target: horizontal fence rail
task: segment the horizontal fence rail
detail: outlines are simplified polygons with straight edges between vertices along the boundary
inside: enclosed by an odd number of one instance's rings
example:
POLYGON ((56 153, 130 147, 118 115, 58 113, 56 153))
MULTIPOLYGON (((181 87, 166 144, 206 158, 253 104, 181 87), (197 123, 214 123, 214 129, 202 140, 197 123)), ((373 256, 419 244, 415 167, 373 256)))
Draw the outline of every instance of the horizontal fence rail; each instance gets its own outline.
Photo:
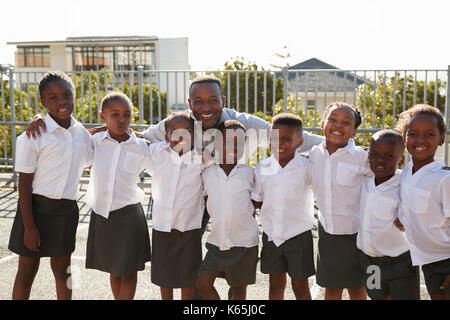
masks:
MULTIPOLYGON (((128 95, 134 104, 134 119, 132 127, 138 131, 155 124, 172 112, 188 108, 188 94, 190 81, 199 75, 214 74, 222 81, 223 94, 226 98, 226 107, 234 108, 238 111, 254 114, 269 122, 276 113, 289 112, 299 115, 303 120, 305 129, 321 134, 321 124, 323 111, 328 104, 335 101, 343 101, 357 106, 361 112, 362 120, 356 139, 358 144, 367 145, 373 133, 383 128, 395 128, 396 121, 400 113, 418 103, 425 103, 438 107, 444 115, 449 128, 449 102, 450 88, 449 83, 450 65, 447 69, 431 70, 352 70, 330 69, 295 70, 285 68, 279 71, 261 70, 224 70, 218 71, 186 70, 145 70, 140 66, 137 71, 110 71, 106 70, 86 72, 76 71, 65 72, 72 78, 76 88, 76 98, 73 116, 87 127, 101 126, 99 105, 102 98, 107 94, 114 91, 120 91, 128 95)), ((38 83, 44 72, 16 72, 13 68, 0 73, 0 105, 2 112, 0 123, 0 171, 13 171, 16 137, 21 134, 34 115, 46 113, 38 96, 38 83)), ((445 144, 439 151, 439 156, 449 163, 449 130, 446 136, 445 144)))

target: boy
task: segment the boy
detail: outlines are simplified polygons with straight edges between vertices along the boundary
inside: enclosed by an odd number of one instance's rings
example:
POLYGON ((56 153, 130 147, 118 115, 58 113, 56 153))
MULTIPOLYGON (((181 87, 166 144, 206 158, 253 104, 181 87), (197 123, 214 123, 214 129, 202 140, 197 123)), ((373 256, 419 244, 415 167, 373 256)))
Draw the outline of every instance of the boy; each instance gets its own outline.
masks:
POLYGON ((239 121, 229 120, 219 125, 218 130, 221 134, 217 134, 217 141, 223 141, 222 148, 218 148, 220 162, 206 169, 202 174, 207 202, 207 208, 211 218, 211 231, 206 244, 208 251, 201 265, 196 285, 205 299, 221 299, 213 286, 216 276, 224 277, 231 286, 232 300, 245 300, 247 284, 254 284, 256 279, 256 268, 258 257, 258 227, 256 221, 252 216, 254 209, 250 196, 254 181, 253 168, 245 164, 238 164, 238 160, 242 158, 244 139, 238 139, 238 136, 245 137, 245 128, 239 121))
POLYGON ((261 208, 260 217, 263 229, 263 246, 261 254, 261 272, 270 275, 270 282, 269 299, 283 299, 286 283, 286 271, 291 278, 293 291, 297 299, 311 299, 308 282, 308 278, 315 274, 313 255, 313 246, 311 230, 313 226, 313 197, 308 170, 308 160, 294 151, 302 145, 302 121, 298 116, 284 113, 273 117, 270 146, 272 153, 271 157, 258 163, 255 169, 255 189, 252 195, 255 206, 261 208))
POLYGON ((398 132, 391 130, 382 130, 374 134, 370 142, 369 161, 371 170, 375 176, 366 178, 363 182, 361 196, 360 227, 357 237, 357 246, 360 251, 361 266, 366 273, 366 280, 371 274, 369 267, 377 266, 381 272, 379 280, 374 283, 366 283, 366 292, 372 300, 418 300, 420 296, 419 271, 417 267, 413 267, 409 250, 409 245, 404 234, 395 228, 393 221, 397 214, 400 203, 400 172, 396 172, 398 167, 404 160, 404 147, 402 135, 398 132))
POLYGON ((42 105, 47 108, 48 113, 45 117, 46 130, 38 140, 29 140, 24 133, 17 138, 15 170, 19 172, 19 202, 10 237, 9 249, 19 255, 19 264, 13 291, 13 299, 28 299, 34 279, 38 270, 41 257, 51 257, 50 262, 56 282, 57 299, 72 299, 72 290, 67 287, 67 270, 70 265, 71 255, 75 248, 75 237, 78 223, 79 211, 76 201, 78 184, 83 170, 92 160, 91 138, 86 129, 72 117, 74 102, 74 86, 70 78, 62 72, 47 72, 39 82, 39 92, 42 105))

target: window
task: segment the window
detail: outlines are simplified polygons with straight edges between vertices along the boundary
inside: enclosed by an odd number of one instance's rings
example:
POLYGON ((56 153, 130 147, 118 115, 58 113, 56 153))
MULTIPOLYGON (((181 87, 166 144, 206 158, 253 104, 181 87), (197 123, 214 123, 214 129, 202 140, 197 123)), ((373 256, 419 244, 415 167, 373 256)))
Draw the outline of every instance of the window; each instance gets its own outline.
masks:
POLYGON ((49 47, 18 47, 17 56, 17 67, 50 67, 50 51, 49 47))

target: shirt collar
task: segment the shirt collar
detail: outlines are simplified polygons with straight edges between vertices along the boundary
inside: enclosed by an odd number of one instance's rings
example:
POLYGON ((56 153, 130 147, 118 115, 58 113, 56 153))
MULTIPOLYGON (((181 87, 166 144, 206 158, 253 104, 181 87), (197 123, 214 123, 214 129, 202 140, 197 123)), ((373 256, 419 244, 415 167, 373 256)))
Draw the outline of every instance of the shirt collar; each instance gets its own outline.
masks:
MULTIPOLYGON (((123 142, 124 143, 138 143, 138 139, 135 134, 133 130, 131 129, 130 129, 131 131, 129 139, 123 142)), ((112 138, 108 130, 105 131, 101 133, 100 141, 104 141, 102 140, 107 139, 114 141, 116 141, 116 140, 112 138)))
POLYGON ((60 128, 66 130, 68 130, 75 125, 77 121, 71 115, 71 120, 69 128, 66 129, 62 127, 53 119, 49 113, 48 112, 44 119, 45 124, 46 126, 47 132, 51 133, 57 129, 60 128))
POLYGON ((385 191, 391 189, 389 188, 394 188, 400 186, 400 184, 401 170, 396 170, 396 171, 395 175, 388 180, 377 186, 375 186, 375 177, 373 176, 369 178, 371 181, 371 186, 375 189, 382 191, 385 191))
MULTIPOLYGON (((340 148, 335 152, 341 152, 345 151, 351 154, 352 155, 354 155, 356 151, 356 147, 354 139, 350 139, 348 143, 345 147, 341 148, 340 148)), ((328 152, 326 148, 326 140, 325 140, 319 145, 324 153, 326 151, 328 152)))

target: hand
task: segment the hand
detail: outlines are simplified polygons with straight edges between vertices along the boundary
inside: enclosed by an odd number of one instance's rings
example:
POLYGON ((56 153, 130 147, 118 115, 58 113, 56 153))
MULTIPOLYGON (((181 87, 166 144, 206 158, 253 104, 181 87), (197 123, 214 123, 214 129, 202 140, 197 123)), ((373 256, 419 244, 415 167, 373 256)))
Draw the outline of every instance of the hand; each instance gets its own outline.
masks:
POLYGON ((441 286, 440 289, 443 290, 447 288, 450 284, 450 275, 447 275, 447 276, 444 282, 441 286))
POLYGON ((400 221, 399 218, 396 218, 393 223, 401 232, 404 232, 405 231, 404 227, 400 221))
POLYGON ((100 127, 95 127, 88 130, 88 132, 92 135, 97 134, 95 133, 106 131, 107 129, 107 127, 106 126, 102 126, 100 127))
POLYGON ((39 114, 32 119, 32 120, 26 130, 26 135, 29 139, 31 135, 32 136, 34 140, 41 136, 40 128, 42 128, 45 133, 46 131, 46 126, 44 120, 45 119, 43 115, 39 114))
POLYGON ((35 227, 31 227, 33 228, 25 228, 24 237, 24 244, 30 251, 37 252, 39 251, 40 243, 40 234, 37 228, 35 227))
POLYGON ((136 137, 141 139, 145 139, 144 135, 140 134, 142 133, 135 132, 136 137))

